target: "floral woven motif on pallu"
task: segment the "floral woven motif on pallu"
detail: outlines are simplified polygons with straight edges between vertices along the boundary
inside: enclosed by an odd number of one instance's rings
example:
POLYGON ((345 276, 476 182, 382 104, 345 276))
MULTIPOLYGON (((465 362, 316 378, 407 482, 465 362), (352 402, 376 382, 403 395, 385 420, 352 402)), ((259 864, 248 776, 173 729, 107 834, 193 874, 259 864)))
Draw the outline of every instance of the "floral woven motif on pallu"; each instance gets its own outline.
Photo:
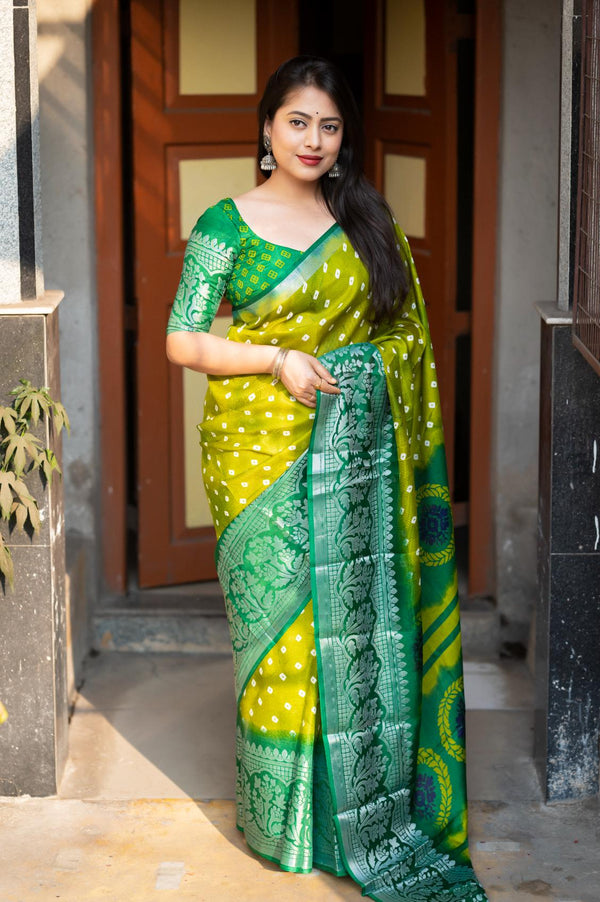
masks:
MULTIPOLYGON (((238 824, 253 849, 290 870, 305 871, 316 865, 338 874, 349 873, 372 899, 429 902, 484 902, 486 897, 472 870, 468 854, 464 759, 464 705, 453 531, 435 370, 423 302, 409 247, 399 231, 399 249, 411 273, 411 289, 396 323, 377 331, 368 320, 366 271, 341 230, 336 226, 304 254, 298 253, 280 280, 236 302, 228 339, 294 347, 318 355, 338 380, 341 396, 320 395, 315 413, 297 402, 267 375, 211 379, 201 428, 204 478, 218 533, 217 567, 225 595, 233 645, 238 713, 236 753, 238 824)), ((240 214, 228 201, 230 222, 240 214)))

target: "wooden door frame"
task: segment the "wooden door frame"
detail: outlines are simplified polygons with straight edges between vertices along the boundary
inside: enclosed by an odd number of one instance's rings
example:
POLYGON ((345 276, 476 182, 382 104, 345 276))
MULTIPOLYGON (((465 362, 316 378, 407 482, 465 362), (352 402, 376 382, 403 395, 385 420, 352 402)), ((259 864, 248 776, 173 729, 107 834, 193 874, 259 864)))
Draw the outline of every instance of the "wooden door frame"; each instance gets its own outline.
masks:
POLYGON ((498 217, 498 171, 502 59, 502 0, 481 0, 477 3, 475 47, 475 101, 473 227, 471 401, 469 521, 469 595, 495 595, 493 507, 492 502, 492 437, 494 326, 498 217))
POLYGON ((91 36, 93 87, 93 109, 97 317, 99 381, 99 425, 101 553, 102 593, 123 594, 127 591, 127 556, 126 511, 127 507, 126 454, 125 301, 124 290, 122 150, 123 146, 121 97, 122 91, 121 29, 119 0, 94 0, 91 13, 91 36))
MULTIPOLYGON (((118 0, 93 0, 91 18, 92 44, 95 211, 101 485, 100 491, 103 593, 125 594, 127 588, 126 510, 127 504, 126 461, 125 299, 124 294, 123 214, 120 13, 118 0)), ((471 427, 470 547, 469 588, 470 594, 493 594, 494 583, 491 478, 493 362, 496 261, 499 124, 501 80, 501 0, 481 0, 476 7, 476 57, 474 215, 471 412, 477 416, 477 430, 471 427)))

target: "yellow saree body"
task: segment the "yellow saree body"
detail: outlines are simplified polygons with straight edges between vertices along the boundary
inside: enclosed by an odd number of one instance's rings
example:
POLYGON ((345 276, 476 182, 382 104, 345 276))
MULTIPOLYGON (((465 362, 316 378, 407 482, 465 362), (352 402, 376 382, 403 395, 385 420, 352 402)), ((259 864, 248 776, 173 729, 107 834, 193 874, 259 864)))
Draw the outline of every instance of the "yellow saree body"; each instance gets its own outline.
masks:
POLYGON ((234 308, 228 340, 295 348, 320 357, 338 380, 342 396, 320 396, 316 412, 304 406, 268 375, 210 377, 201 431, 203 477, 218 537, 217 566, 224 592, 232 638, 238 712, 236 748, 238 825, 254 850, 288 870, 307 871, 314 865, 339 874, 350 874, 372 899, 434 902, 486 899, 468 861, 464 766, 464 706, 453 531, 435 367, 421 292, 407 241, 398 229, 398 249, 409 272, 411 288, 396 322, 376 329, 369 316, 369 276, 343 231, 336 225, 304 253, 266 243, 251 231, 229 198, 207 212, 192 233, 169 330, 206 328, 224 289, 234 308))

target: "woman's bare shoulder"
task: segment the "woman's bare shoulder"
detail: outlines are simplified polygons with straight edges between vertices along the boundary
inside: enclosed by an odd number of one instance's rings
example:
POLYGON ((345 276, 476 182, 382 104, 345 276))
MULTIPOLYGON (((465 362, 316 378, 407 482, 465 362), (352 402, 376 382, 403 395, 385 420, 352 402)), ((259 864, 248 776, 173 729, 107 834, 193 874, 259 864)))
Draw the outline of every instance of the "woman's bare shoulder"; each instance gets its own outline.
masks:
POLYGON ((263 208, 273 204, 273 200, 270 192, 264 189, 267 187, 264 185, 259 185, 248 191, 232 198, 238 208, 253 209, 263 208))
POLYGON ((270 190, 265 190, 266 185, 260 185, 232 199, 242 218, 260 232, 265 227, 271 226, 278 218, 280 214, 280 206, 270 190))
POLYGON ((253 200, 260 199, 264 192, 264 185, 258 185, 246 192, 240 194, 232 198, 235 202, 248 200, 252 201, 253 200))

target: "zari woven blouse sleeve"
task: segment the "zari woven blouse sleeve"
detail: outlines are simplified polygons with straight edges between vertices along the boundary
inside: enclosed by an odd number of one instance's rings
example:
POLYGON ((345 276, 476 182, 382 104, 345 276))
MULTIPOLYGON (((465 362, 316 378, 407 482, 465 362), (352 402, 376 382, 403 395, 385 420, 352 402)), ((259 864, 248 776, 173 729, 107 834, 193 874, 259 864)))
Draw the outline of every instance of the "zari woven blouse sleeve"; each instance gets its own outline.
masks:
POLYGON ((194 226, 187 244, 180 281, 167 326, 167 333, 181 331, 208 332, 217 312, 240 249, 240 237, 237 228, 225 212, 221 202, 206 210, 194 226))

